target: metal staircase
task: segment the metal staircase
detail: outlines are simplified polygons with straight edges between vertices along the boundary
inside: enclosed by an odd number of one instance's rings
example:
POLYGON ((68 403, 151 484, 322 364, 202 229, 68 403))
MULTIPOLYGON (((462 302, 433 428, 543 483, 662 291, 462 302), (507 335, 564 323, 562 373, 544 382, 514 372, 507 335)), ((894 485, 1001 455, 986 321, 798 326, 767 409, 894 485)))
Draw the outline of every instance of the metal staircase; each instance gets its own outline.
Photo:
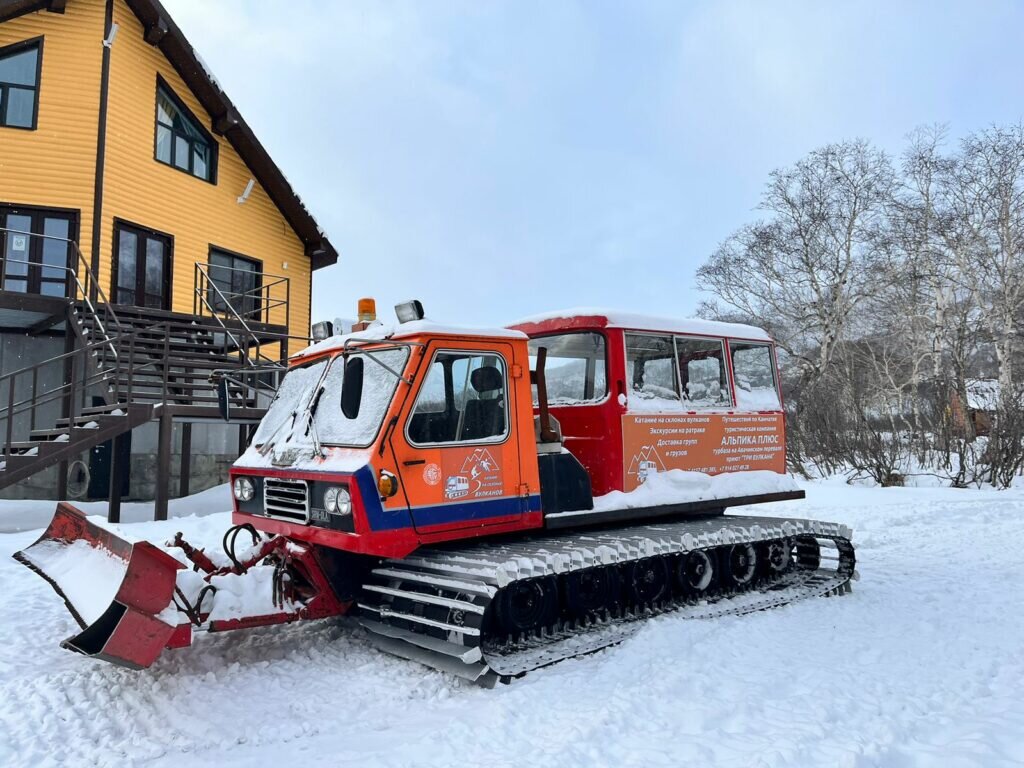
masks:
POLYGON ((282 370, 288 347, 288 334, 238 314, 234 305, 253 306, 251 297, 242 302, 205 281, 196 285, 197 301, 209 310, 192 315, 128 306, 111 306, 85 260, 72 241, 78 260, 77 269, 68 268, 69 296, 62 321, 67 335, 64 354, 0 375, 0 490, 54 465, 76 457, 147 422, 161 418, 161 433, 170 419, 216 419, 218 398, 211 373, 228 372, 232 413, 252 422, 260 419, 277 383, 266 378, 267 368, 282 370), (263 375, 246 377, 261 370, 263 375))

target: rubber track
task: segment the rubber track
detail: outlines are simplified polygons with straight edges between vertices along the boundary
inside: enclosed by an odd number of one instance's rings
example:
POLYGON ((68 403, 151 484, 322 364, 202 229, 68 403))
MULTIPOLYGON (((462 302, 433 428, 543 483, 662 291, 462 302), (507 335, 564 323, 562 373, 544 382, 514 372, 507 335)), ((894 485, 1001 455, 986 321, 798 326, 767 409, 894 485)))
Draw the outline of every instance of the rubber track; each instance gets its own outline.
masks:
POLYGON ((642 619, 671 610, 693 619, 743 614, 779 606, 807 597, 840 594, 849 591, 855 563, 850 529, 840 524, 790 518, 727 516, 713 518, 532 537, 510 541, 422 549, 406 559, 385 561, 371 573, 358 602, 360 621, 384 650, 484 684, 510 680, 532 670, 621 642, 640 628, 642 619), (804 542, 805 551, 812 539, 818 544, 817 568, 792 565, 780 575, 755 579, 748 591, 728 591, 698 602, 678 595, 654 603, 628 606, 580 619, 559 618, 554 623, 523 636, 496 636, 489 612, 497 595, 511 584, 528 579, 549 579, 589 568, 621 565, 653 557, 666 557, 712 547, 795 539, 804 542))

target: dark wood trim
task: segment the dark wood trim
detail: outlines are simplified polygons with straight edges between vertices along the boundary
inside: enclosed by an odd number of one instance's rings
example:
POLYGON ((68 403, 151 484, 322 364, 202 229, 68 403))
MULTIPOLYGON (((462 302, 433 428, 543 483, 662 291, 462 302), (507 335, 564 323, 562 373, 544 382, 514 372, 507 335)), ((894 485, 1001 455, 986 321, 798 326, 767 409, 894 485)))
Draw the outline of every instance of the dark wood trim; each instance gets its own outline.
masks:
POLYGON ((158 432, 157 470, 155 499, 154 504, 154 520, 168 520, 168 507, 170 487, 170 465, 172 458, 173 438, 173 417, 166 409, 161 409, 158 432))
POLYGON ((47 11, 53 13, 64 14, 66 6, 66 0, 6 0, 0 10, 0 22, 4 22, 26 14, 41 11, 47 11))
MULTIPOLYGON (((44 36, 37 37, 21 41, 0 48, 0 57, 19 53, 21 50, 38 47, 35 81, 35 96, 33 110, 32 125, 27 127, 0 124, 0 128, 6 128, 20 130, 34 131, 38 129, 39 112, 41 99, 42 73, 42 66, 44 51, 44 36)), ((6 110, 7 105, 3 104, 1 109, 6 110)), ((0 110, 0 118, 4 112, 0 110)))
POLYGON ((181 425, 181 443, 179 473, 179 499, 188 496, 190 492, 191 452, 192 423, 184 421, 181 425))
MULTIPOLYGON (((157 74, 157 86, 154 92, 154 120, 153 157, 156 162, 174 169, 196 179, 216 186, 218 181, 219 159, 219 143, 206 128, 203 121, 198 118, 187 106, 170 85, 161 75, 157 74), (193 173, 191 169, 184 169, 173 163, 160 160, 158 154, 159 105, 157 97, 162 89, 172 102, 195 126, 206 140, 211 152, 209 159, 210 178, 206 179, 193 173)), ((174 136, 172 132, 172 154, 174 150, 174 136)))
MULTIPOLYGON (((122 229, 133 231, 136 235, 149 236, 166 240, 168 245, 164 275, 164 306, 158 309, 170 312, 173 305, 173 276, 175 239, 173 235, 159 230, 132 222, 115 216, 112 221, 110 292, 109 297, 111 304, 120 305, 118 298, 118 285, 119 251, 118 232, 122 229)), ((151 311, 157 309, 136 303, 128 306, 132 306, 151 311)), ((136 267, 138 275, 139 252, 136 252, 136 267)), ((145 259, 145 250, 141 249, 143 260, 145 259)), ((136 285, 136 300, 138 301, 138 290, 136 285)))
MULTIPOLYGON (((103 45, 102 59, 96 157, 94 181, 93 218, 90 266, 94 276, 99 274, 104 191, 105 155, 109 93, 110 65, 111 47, 103 45)), ((113 22, 113 0, 106 0, 104 34, 104 39, 108 38, 113 22)), ((90 299, 94 301, 98 298, 97 286, 93 285, 90 291, 90 299)))
MULTIPOLYGON (((33 294, 0 290, 0 308, 42 313, 49 315, 58 313, 61 306, 66 306, 68 302, 65 298, 50 297, 33 294)), ((25 328, 20 329, 23 333, 25 328)))
POLYGON ((626 522, 638 522, 657 518, 705 516, 723 514, 727 507, 732 507, 805 498, 805 491, 781 492, 656 506, 652 507, 619 509, 597 512, 582 511, 545 517, 545 528, 554 529, 583 527, 626 522))
POLYGON ((147 25, 144 29, 144 41, 151 45, 155 46, 159 44, 169 31, 167 23, 163 18, 158 18, 153 24, 147 25))
POLYGON ((72 215, 78 219, 81 213, 80 209, 60 207, 32 203, 26 204, 15 202, 0 200, 0 208, 14 208, 20 210, 38 211, 72 215))

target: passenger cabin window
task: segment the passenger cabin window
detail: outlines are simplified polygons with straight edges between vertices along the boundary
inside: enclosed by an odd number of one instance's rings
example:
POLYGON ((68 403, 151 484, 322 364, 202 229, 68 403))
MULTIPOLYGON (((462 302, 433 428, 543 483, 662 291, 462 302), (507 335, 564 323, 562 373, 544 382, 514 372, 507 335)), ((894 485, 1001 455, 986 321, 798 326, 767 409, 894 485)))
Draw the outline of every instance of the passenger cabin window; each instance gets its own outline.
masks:
POLYGON ((217 145, 213 139, 201 126, 196 118, 164 83, 160 82, 157 88, 156 150, 155 155, 157 160, 203 180, 212 182, 215 177, 217 145))
POLYGON ((508 418, 506 404, 507 379, 504 359, 496 353, 441 351, 436 354, 426 375, 407 429, 410 442, 414 444, 443 444, 502 440, 508 433, 508 418))
POLYGON ((0 126, 27 129, 37 128, 38 99, 41 71, 41 39, 29 42, 23 42, 0 49, 0 126))
POLYGON ((725 361, 724 344, 721 340, 677 337, 675 342, 678 356, 683 408, 687 410, 697 410, 705 408, 727 408, 731 406, 727 367, 725 361))
POLYGON ((751 410, 779 410, 781 405, 778 393, 778 385, 770 345, 738 342, 730 342, 730 347, 738 407, 751 410))
MULTIPOLYGON (((605 338, 599 333, 582 332, 535 338, 529 341, 530 369, 536 371, 537 352, 541 347, 546 348, 545 377, 549 405, 560 406, 596 402, 602 400, 607 393, 605 338)), ((534 384, 533 399, 537 405, 537 392, 534 384)))
POLYGON ((676 369, 674 340, 671 336, 640 334, 625 334, 627 375, 629 390, 629 410, 649 410, 654 411, 666 409, 679 410, 679 391, 676 369))

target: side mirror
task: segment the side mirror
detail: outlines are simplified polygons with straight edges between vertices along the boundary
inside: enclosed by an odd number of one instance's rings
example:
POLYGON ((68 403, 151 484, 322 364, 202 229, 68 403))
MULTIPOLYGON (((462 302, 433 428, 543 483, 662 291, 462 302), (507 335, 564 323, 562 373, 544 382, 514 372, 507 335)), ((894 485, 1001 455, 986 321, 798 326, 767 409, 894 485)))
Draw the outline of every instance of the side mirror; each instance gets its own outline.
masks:
POLYGON ((341 396, 341 409, 346 418, 355 419, 358 415, 360 407, 363 384, 364 362, 362 356, 354 355, 346 361, 341 396))
POLYGON ((218 409, 219 414, 224 421, 230 422, 230 400, 228 382, 226 378, 220 377, 217 382, 216 386, 218 409))

